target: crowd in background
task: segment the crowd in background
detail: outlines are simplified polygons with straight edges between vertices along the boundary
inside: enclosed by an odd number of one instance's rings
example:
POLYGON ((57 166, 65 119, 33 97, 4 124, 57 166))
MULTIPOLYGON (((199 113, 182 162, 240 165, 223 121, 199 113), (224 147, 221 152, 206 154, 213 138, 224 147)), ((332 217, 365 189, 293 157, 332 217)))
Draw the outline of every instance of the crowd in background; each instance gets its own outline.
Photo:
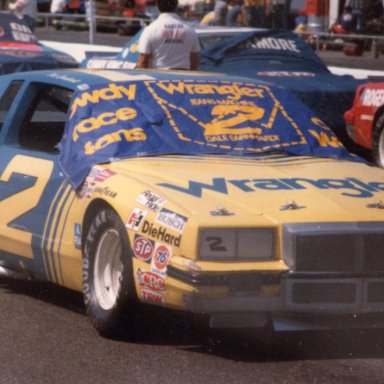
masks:
MULTIPOLYGON (((291 0, 205 0, 205 14, 201 20, 201 24, 210 25, 245 26, 262 28, 266 27, 276 29, 280 28, 289 29, 295 29, 299 32, 304 32, 308 21, 308 17, 305 8, 291 10, 291 0)), ((374 32, 370 27, 374 22, 377 30, 380 34, 380 25, 382 32, 384 24, 384 0, 346 0, 342 4, 342 10, 339 20, 336 20, 335 25, 342 26, 345 33, 355 33, 374 32)))
MULTIPOLYGON (((180 14, 186 19, 198 19, 197 21, 204 25, 247 26, 260 28, 287 29, 295 29, 299 32, 305 32, 308 19, 305 8, 291 10, 291 0, 202 0, 196 3, 195 8, 200 4, 199 14, 188 5, 180 7, 180 14)), ((384 32, 384 0, 342 0, 342 11, 339 18, 332 27, 333 32, 340 33, 370 33, 374 34, 384 32)), ((33 31, 36 21, 38 12, 65 13, 85 14, 88 0, 0 0, 2 9, 12 11, 19 17, 24 19, 33 31)), ((124 16, 131 15, 127 12, 123 13, 123 9, 132 9, 139 6, 145 9, 145 3, 148 2, 148 8, 153 5, 155 0, 93 0, 97 3, 106 3, 113 17, 120 13, 124 16)))
POLYGON ((270 27, 275 29, 282 28, 289 29, 289 16, 290 0, 206 0, 205 7, 206 12, 200 24, 209 25, 246 26, 262 28, 270 27))
POLYGON ((339 18, 332 27, 333 32, 338 33, 359 33, 361 32, 369 34, 374 34, 375 30, 371 28, 376 24, 377 28, 381 23, 381 32, 383 32, 383 24, 384 4, 384 0, 373 0, 368 3, 363 0, 346 0, 343 10, 339 18))

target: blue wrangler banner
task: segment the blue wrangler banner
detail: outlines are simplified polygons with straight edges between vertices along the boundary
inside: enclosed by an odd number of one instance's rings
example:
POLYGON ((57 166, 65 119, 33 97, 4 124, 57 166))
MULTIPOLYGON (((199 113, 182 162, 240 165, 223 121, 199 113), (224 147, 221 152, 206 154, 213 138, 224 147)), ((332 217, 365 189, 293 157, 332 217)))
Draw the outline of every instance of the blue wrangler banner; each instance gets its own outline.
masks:
POLYGON ((69 112, 65 135, 61 143, 60 165, 74 188, 80 185, 93 165, 124 158, 165 154, 222 154, 244 156, 276 151, 283 151, 298 155, 311 155, 362 161, 346 150, 327 126, 320 120, 290 92, 284 89, 256 82, 219 80, 201 77, 197 78, 180 78, 179 79, 114 82, 92 87, 75 93, 69 112))

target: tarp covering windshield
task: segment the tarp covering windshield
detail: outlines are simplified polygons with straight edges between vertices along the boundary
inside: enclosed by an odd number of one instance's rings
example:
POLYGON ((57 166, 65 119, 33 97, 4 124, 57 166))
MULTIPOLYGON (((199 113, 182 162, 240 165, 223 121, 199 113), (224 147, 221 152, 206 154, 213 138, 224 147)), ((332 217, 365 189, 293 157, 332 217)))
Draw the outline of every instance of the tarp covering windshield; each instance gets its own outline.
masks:
POLYGON ((75 188, 81 184, 93 165, 124 158, 170 154, 198 155, 203 154, 223 154, 237 156, 250 156, 273 151, 283 151, 298 155, 310 155, 355 160, 359 159, 347 152, 327 126, 323 123, 293 95, 286 90, 255 82, 235 81, 222 78, 215 80, 211 77, 191 77, 170 78, 124 82, 114 82, 101 84, 75 93, 69 112, 65 134, 61 144, 60 164, 64 173, 75 188))
POLYGON ((31 70, 61 68, 71 68, 78 67, 78 63, 71 56, 45 46, 39 43, 34 35, 27 25, 21 20, 14 15, 4 12, 0 12, 0 75, 5 74, 31 70))

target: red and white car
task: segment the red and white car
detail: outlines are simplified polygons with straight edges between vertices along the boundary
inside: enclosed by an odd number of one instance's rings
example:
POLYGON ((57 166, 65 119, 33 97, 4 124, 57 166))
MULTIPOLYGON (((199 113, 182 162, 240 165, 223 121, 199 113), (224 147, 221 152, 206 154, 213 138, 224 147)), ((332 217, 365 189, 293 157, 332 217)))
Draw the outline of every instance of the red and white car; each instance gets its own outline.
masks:
POLYGON ((348 133, 354 142, 363 147, 371 150, 373 159, 380 167, 384 167, 384 82, 378 82, 374 83, 367 83, 359 86, 356 91, 352 108, 344 113, 344 120, 346 121, 348 133))

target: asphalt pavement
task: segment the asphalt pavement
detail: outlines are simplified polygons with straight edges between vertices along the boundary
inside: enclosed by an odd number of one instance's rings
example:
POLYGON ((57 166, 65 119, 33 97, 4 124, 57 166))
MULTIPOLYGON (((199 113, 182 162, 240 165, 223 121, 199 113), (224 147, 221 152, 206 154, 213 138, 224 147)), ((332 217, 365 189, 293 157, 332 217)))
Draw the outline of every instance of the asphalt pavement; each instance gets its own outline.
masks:
MULTIPOLYGON (((347 56, 339 49, 330 49, 323 44, 323 47, 316 52, 328 66, 334 66, 346 68, 354 68, 372 70, 380 70, 384 71, 384 54, 379 54, 378 58, 370 51, 365 51, 362 56, 347 56)), ((90 41, 90 35, 89 31, 60 30, 58 31, 51 26, 47 27, 37 27, 35 30, 35 34, 39 40, 57 41, 65 43, 77 43, 88 44, 90 41)), ((131 37, 129 36, 122 36, 116 33, 96 32, 93 38, 93 43, 96 45, 104 45, 114 47, 123 47, 131 37)))

